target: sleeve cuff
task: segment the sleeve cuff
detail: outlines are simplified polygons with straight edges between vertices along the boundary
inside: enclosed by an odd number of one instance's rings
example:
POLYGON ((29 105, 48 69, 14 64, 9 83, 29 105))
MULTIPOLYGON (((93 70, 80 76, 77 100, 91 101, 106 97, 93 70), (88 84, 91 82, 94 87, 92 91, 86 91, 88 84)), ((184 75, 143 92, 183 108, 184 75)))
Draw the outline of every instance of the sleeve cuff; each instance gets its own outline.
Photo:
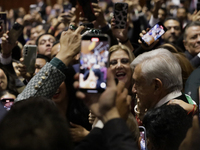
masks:
POLYGON ((68 67, 59 59, 55 57, 50 61, 50 64, 54 66, 58 69, 63 73, 65 72, 65 71, 68 67))
POLYGON ((157 22, 158 24, 159 20, 158 18, 154 18, 152 14, 149 22, 149 24, 152 28, 157 22))
POLYGON ((12 56, 11 55, 7 58, 3 58, 2 53, 0 55, 1 62, 3 65, 7 65, 11 63, 12 61, 12 56))

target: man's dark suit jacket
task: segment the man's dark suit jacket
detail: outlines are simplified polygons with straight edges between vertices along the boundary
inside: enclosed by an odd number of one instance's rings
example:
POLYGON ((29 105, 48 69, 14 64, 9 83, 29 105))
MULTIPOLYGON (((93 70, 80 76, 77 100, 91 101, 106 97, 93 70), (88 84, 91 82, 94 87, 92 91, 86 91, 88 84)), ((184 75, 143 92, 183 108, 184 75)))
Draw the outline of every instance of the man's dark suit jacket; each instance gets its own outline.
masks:
POLYGON ((192 65, 192 66, 196 68, 200 66, 200 58, 196 55, 197 56, 192 56, 186 49, 185 54, 186 56, 189 60, 192 65))
POLYGON ((118 119, 113 119, 109 121, 105 124, 103 129, 98 128, 94 128, 90 133, 75 149, 76 150, 138 150, 138 149, 137 145, 132 136, 130 131, 127 126, 124 120, 117 118, 118 119))
POLYGON ((200 85, 200 67, 199 67, 193 71, 187 80, 185 86, 185 93, 191 96, 191 97, 197 104, 199 103, 198 88, 200 85))

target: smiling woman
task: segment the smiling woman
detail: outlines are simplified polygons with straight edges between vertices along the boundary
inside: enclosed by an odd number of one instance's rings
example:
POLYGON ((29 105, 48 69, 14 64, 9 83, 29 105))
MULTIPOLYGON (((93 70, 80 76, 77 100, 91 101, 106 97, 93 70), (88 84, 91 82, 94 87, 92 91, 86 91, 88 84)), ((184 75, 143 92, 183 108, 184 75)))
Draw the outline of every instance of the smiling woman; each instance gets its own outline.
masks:
POLYGON ((109 50, 110 55, 109 56, 109 66, 111 69, 116 79, 118 79, 118 81, 121 81, 125 83, 125 87, 129 90, 131 91, 132 82, 132 70, 130 66, 130 63, 133 61, 134 57, 133 53, 131 52, 129 48, 124 45, 113 45, 109 50))
POLYGON ((16 89, 15 83, 15 79, 12 74, 9 73, 5 68, 1 67, 0 70, 0 91, 7 90, 11 90, 15 93, 18 94, 17 87, 16 89))

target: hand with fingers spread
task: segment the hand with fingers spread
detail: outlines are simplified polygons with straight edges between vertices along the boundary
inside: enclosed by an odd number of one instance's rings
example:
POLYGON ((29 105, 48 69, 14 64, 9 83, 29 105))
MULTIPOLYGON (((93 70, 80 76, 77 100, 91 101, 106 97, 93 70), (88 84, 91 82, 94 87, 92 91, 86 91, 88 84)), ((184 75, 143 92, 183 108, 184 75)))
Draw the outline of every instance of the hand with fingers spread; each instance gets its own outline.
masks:
POLYGON ((192 127, 189 129, 186 135, 185 139, 184 139, 179 147, 179 150, 199 150, 200 148, 200 132, 199 123, 198 116, 194 116, 193 119, 192 127))
MULTIPOLYGON (((110 120, 116 118, 120 118, 120 116, 116 107, 115 102, 117 91, 116 85, 115 82, 114 77, 110 69, 108 69, 108 73, 107 86, 106 90, 101 94, 100 93, 96 94, 92 94, 84 93, 79 91, 76 93, 77 97, 83 100, 88 107, 93 113, 93 114, 101 120, 102 120, 103 123, 105 123, 110 120)), ((75 82, 74 85, 75 89, 79 87, 79 82, 75 82)), ((77 79, 78 78, 78 74, 74 77, 77 79)))
POLYGON ((75 124, 70 122, 70 126, 71 124, 72 128, 70 128, 70 133, 73 141, 75 142, 79 142, 83 140, 89 133, 89 131, 85 129, 85 128, 80 125, 75 124))
POLYGON ((2 51, 2 55, 4 58, 8 58, 11 54, 12 53, 12 49, 17 45, 17 41, 16 40, 15 44, 10 44, 8 40, 9 38, 8 33, 10 32, 8 31, 5 33, 4 33, 1 39, 2 39, 2 45, 1 43, 2 51))
POLYGON ((192 21, 200 21, 200 11, 195 10, 193 14, 191 16, 192 21))
POLYGON ((75 31, 70 29, 67 31, 63 31, 61 35, 60 42, 60 50, 56 56, 59 59, 67 66, 73 61, 74 57, 78 54, 80 50, 81 36, 80 34, 81 32, 84 28, 83 26, 79 26, 75 31))

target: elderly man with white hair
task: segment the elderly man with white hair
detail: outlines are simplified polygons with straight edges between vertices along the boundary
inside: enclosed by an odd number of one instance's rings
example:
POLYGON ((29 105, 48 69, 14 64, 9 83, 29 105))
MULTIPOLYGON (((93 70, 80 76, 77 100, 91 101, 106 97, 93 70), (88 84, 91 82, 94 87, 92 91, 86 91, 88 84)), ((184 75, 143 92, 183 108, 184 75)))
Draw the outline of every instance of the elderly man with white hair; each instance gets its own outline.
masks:
MULTIPOLYGON (((131 66, 134 71, 133 76, 134 84, 132 90, 133 93, 136 94, 138 104, 135 108, 135 111, 141 119, 143 115, 144 115, 146 111, 154 108, 159 107, 168 103, 169 101, 174 99, 181 100, 187 103, 189 102, 187 98, 184 94, 181 93, 182 87, 182 79, 181 68, 178 61, 174 55, 169 51, 166 49, 161 48, 145 53, 144 53, 135 58, 131 64, 131 66)), ((189 101, 192 102, 192 100, 189 101)))

